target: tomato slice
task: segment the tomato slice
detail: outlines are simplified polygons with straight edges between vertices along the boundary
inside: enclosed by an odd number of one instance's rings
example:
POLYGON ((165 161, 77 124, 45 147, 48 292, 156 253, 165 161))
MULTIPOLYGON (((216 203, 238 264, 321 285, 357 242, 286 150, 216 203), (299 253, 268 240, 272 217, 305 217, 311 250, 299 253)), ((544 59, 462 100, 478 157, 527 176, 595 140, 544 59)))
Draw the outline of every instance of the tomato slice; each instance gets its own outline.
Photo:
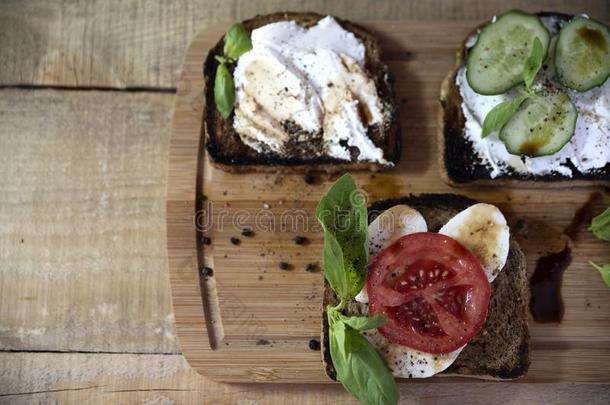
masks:
POLYGON ((422 232, 404 236, 376 256, 368 271, 367 284, 370 314, 384 314, 387 318, 386 324, 379 328, 380 332, 392 342, 425 352, 437 354, 448 353, 461 347, 479 333, 485 322, 491 293, 490 285, 480 263, 470 251, 452 238, 438 233, 422 232))

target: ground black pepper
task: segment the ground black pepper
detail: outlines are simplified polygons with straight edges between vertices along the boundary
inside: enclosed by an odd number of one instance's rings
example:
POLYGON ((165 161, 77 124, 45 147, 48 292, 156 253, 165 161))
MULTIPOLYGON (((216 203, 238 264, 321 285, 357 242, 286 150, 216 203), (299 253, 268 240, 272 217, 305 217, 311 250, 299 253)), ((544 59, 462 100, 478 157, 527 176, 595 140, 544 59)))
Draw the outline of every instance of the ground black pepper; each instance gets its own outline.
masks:
POLYGON ((311 173, 306 173, 304 176, 304 180, 306 184, 312 185, 316 183, 316 176, 311 173))
POLYGON ((250 237, 254 236, 254 231, 252 229, 248 228, 243 228, 241 232, 241 235, 245 237, 250 237))
POLYGON ((290 270, 292 269, 292 265, 290 263, 284 262, 280 262, 279 264, 279 268, 282 270, 290 270))
POLYGON ((308 345, 311 350, 319 351, 320 349, 320 341, 316 339, 311 339, 308 345))
POLYGON ((214 272, 212 268, 205 266, 201 269, 201 275, 205 277, 212 277, 214 272))
POLYGON ((307 243, 308 241, 308 239, 306 237, 302 236, 295 236, 294 239, 295 244, 299 245, 303 245, 307 243))
POLYGON ((306 271, 309 272, 317 272, 318 270, 318 264, 316 263, 308 263, 305 268, 306 271))

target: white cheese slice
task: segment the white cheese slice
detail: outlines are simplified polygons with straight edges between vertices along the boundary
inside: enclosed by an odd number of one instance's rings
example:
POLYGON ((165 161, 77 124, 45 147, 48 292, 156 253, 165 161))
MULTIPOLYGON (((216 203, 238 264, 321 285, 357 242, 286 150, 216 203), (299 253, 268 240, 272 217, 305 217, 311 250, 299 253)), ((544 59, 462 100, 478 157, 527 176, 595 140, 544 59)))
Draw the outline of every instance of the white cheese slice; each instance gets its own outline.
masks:
POLYGON ((449 236, 457 241, 470 250, 478 259, 486 273, 488 279, 491 283, 503 268, 506 262, 509 250, 510 231, 505 218, 501 211, 494 205, 480 203, 471 206, 462 211, 445 224, 438 233, 449 236))

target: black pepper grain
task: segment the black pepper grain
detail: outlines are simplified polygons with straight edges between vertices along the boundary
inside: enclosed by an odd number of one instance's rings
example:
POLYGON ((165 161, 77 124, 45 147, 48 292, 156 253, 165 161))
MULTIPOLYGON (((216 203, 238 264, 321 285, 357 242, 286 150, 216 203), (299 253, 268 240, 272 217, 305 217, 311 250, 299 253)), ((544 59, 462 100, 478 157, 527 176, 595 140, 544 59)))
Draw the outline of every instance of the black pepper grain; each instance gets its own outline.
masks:
POLYGON ((240 239, 235 237, 231 237, 230 240, 230 242, 234 245, 240 245, 241 241, 240 239))
POLYGON ((241 232, 241 235, 245 237, 253 237, 254 235, 254 231, 252 229, 248 228, 243 228, 241 232))
POLYGON ((311 273, 319 271, 318 270, 318 264, 316 263, 308 263, 305 268, 306 271, 311 273))
POLYGON ((212 277, 214 272, 212 268, 205 266, 201 268, 201 275, 204 277, 212 277))
POLYGON ((312 185, 316 183, 316 176, 311 173, 306 173, 304 176, 304 182, 307 184, 312 185))
POLYGON ((279 264, 279 268, 282 270, 292 270, 292 265, 290 263, 284 262, 280 262, 279 264))
POLYGON ((294 240, 295 244, 299 245, 303 245, 307 243, 308 243, 308 239, 306 237, 302 236, 295 236, 293 240, 294 240))
POLYGON ((311 339, 308 345, 311 350, 318 351, 320 350, 320 341, 316 339, 311 339))

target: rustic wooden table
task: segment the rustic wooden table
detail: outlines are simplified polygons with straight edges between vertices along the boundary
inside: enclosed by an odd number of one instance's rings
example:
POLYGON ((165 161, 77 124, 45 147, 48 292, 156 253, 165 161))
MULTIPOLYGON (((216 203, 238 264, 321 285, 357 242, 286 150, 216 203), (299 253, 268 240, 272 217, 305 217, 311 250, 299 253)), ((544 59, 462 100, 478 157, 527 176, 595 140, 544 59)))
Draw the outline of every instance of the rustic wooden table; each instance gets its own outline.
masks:
MULTIPOLYGON (((536 12, 542 9, 576 13, 585 12, 607 22, 610 18, 610 4, 605 0, 562 1, 544 0, 515 1, 510 5, 501 0, 368 1, 276 0, 256 1, 184 1, 160 4, 116 0, 97 2, 31 0, 0 2, 0 276, 0 403, 242 403, 352 403, 351 397, 338 385, 307 386, 220 384, 198 376, 183 359, 174 329, 167 270, 165 218, 165 197, 168 144, 175 91, 184 51, 193 36, 211 22, 239 20, 255 14, 283 10, 313 10, 352 19, 397 19, 414 20, 459 19, 482 20, 513 6, 536 12)), ((403 403, 414 403, 485 403, 498 396, 511 403, 610 403, 609 385, 450 382, 441 384, 410 384, 401 386, 403 403)))

